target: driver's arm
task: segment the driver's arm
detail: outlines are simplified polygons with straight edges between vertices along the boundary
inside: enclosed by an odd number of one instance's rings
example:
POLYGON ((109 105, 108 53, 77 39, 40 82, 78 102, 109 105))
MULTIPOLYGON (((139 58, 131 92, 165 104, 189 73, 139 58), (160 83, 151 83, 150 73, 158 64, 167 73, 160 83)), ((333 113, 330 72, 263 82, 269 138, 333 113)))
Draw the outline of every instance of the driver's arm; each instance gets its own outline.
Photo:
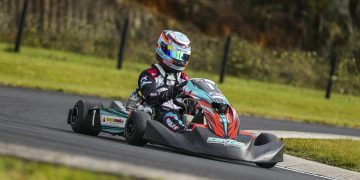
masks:
POLYGON ((173 95, 172 90, 167 90, 159 93, 156 89, 156 83, 154 78, 149 74, 145 71, 144 72, 140 74, 139 80, 138 82, 138 86, 141 92, 144 97, 147 104, 150 105, 159 105, 163 103, 172 99, 173 95))

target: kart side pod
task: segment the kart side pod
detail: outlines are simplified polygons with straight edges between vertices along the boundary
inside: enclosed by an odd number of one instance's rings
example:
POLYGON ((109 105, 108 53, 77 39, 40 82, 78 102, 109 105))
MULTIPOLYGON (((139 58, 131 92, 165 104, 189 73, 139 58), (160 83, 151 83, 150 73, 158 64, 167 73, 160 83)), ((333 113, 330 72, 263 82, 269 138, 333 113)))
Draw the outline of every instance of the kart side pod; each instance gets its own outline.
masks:
POLYGON ((284 144, 276 138, 277 139, 269 139, 267 134, 260 135, 256 138, 253 136, 244 134, 240 134, 237 139, 227 139, 218 137, 207 128, 200 127, 196 127, 191 131, 184 133, 175 133, 156 121, 148 121, 145 133, 144 138, 165 146, 183 150, 187 152, 208 157, 212 157, 229 160, 254 162, 259 166, 266 168, 271 168, 278 162, 283 161, 284 144))
POLYGON ((113 101, 109 108, 104 108, 102 104, 98 104, 82 100, 79 100, 74 106, 73 108, 69 109, 67 120, 67 123, 70 124, 74 132, 90 135, 94 135, 94 136, 98 135, 100 131, 106 132, 115 135, 123 135, 126 122, 128 118, 128 113, 119 101, 113 101))

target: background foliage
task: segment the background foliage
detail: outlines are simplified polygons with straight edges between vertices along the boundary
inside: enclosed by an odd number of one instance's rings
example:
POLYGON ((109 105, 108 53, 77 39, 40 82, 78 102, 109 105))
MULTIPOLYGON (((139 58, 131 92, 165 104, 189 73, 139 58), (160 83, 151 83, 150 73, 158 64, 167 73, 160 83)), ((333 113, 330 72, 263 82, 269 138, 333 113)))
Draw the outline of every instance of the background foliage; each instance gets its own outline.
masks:
MULTIPOLYGON (((160 0, 156 1, 140 0, 133 1, 128 0, 30 0, 24 44, 59 49, 113 58, 117 57, 119 41, 125 18, 130 17, 130 30, 127 49, 126 61, 154 62, 154 45, 162 29, 174 29, 185 32, 189 35, 193 43, 193 51, 189 67, 192 69, 218 73, 222 59, 224 38, 231 33, 233 37, 228 73, 232 75, 244 78, 311 88, 323 89, 327 81, 330 61, 329 55, 332 50, 341 53, 341 61, 339 66, 335 88, 337 92, 352 94, 360 94, 360 4, 359 0, 318 0, 298 1, 275 0, 271 1, 259 0, 238 1, 234 0, 221 1, 191 0, 160 0)), ((13 42, 15 38, 23 0, 0 0, 0 41, 13 42)))

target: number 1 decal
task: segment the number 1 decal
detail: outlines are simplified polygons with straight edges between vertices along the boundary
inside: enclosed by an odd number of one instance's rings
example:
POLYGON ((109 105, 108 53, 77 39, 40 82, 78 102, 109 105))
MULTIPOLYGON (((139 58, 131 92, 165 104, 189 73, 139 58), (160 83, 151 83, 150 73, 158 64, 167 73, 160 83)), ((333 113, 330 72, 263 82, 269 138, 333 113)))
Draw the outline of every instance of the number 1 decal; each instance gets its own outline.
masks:
POLYGON ((212 84, 208 83, 206 83, 209 87, 210 89, 214 90, 215 89, 212 84))

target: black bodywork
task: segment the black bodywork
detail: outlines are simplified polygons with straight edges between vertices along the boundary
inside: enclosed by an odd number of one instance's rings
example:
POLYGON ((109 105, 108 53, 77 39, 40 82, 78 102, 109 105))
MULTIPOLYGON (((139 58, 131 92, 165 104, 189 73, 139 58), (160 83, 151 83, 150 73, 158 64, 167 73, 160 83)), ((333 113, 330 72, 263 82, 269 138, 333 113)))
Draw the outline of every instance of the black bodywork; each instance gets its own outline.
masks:
POLYGON ((206 156, 211 156, 231 160, 236 160, 252 162, 259 163, 274 163, 283 161, 283 156, 284 146, 283 142, 279 141, 273 141, 263 145, 259 146, 255 146, 255 136, 244 134, 240 134, 236 140, 237 141, 243 143, 245 146, 241 148, 234 146, 225 146, 224 144, 214 143, 208 143, 207 140, 210 137, 217 137, 209 129, 199 126, 200 127, 195 127, 190 131, 183 133, 175 133, 173 132, 157 121, 148 121, 145 133, 144 138, 152 141, 157 142, 162 145, 182 150, 188 152, 206 156))

